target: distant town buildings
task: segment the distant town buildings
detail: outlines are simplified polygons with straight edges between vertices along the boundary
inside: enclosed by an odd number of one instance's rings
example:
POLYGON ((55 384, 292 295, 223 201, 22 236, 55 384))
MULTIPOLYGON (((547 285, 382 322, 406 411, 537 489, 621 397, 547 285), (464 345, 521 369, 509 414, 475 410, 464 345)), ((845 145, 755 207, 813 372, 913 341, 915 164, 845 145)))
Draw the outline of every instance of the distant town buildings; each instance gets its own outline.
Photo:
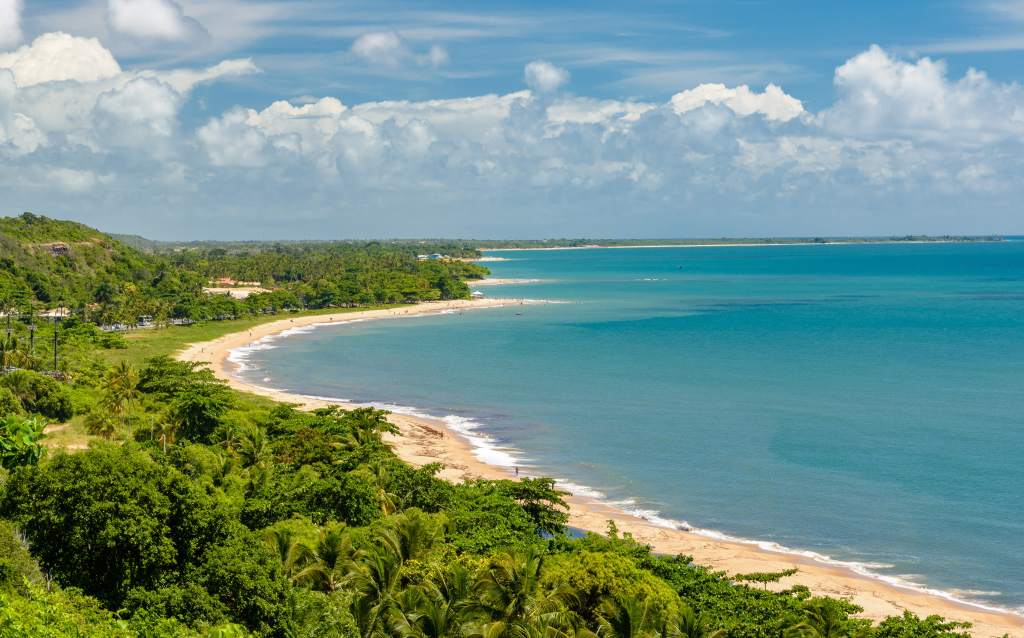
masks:
POLYGON ((451 257, 447 255, 443 255, 435 253, 424 255, 418 255, 418 260, 439 259, 451 259, 451 257))

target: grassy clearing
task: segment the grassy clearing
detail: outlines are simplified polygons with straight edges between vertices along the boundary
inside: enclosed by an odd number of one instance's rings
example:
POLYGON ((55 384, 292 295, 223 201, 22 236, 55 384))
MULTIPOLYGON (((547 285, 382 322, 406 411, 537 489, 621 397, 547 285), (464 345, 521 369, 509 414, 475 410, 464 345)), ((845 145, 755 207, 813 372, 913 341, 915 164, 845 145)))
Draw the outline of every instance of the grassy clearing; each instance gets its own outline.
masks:
POLYGON ((380 306, 321 310, 312 310, 253 316, 247 315, 231 320, 202 322, 186 326, 171 326, 161 330, 151 329, 139 330, 127 335, 126 339, 129 343, 129 349, 99 351, 112 363, 126 360, 136 367, 144 367, 146 359, 161 355, 171 356, 193 343, 209 341, 232 333, 244 331, 253 327, 286 318, 313 316, 332 316, 369 310, 406 307, 401 305, 384 305, 380 306))
POLYGON ((46 446, 53 448, 64 448, 70 451, 84 450, 88 447, 89 441, 102 438, 87 433, 84 426, 84 415, 76 415, 68 424, 55 426, 48 432, 42 442, 46 446))

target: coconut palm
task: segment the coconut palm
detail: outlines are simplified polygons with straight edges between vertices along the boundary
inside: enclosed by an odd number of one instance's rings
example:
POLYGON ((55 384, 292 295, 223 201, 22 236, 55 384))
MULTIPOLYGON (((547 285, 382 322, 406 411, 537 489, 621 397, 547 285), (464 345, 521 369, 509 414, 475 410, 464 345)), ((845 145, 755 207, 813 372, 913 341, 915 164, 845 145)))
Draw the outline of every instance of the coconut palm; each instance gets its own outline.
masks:
POLYGON ((117 421, 109 411, 102 407, 97 407, 87 413, 84 422, 86 430, 89 434, 103 436, 106 440, 112 437, 117 428, 117 421))
POLYGON ((492 559, 492 565, 477 581, 474 586, 476 601, 472 608, 472 612, 484 618, 484 623, 479 632, 480 638, 529 638, 544 627, 571 628, 578 624, 577 616, 565 609, 579 603, 576 594, 568 587, 560 586, 549 592, 542 591, 540 581, 544 560, 544 552, 535 545, 519 553, 500 553, 492 559))
POLYGON ((784 638, 860 638, 871 633, 869 628, 851 623, 840 611, 835 602, 827 599, 814 599, 807 602, 804 610, 806 619, 785 629, 783 633, 784 638))
POLYGON ((0 340, 0 367, 6 369, 14 366, 16 362, 20 359, 18 339, 13 334, 9 334, 0 340))
POLYGON ((104 401, 105 406, 112 412, 119 412, 123 415, 127 408, 127 423, 129 438, 131 435, 131 402, 137 393, 136 389, 139 382, 139 377, 136 371, 125 359, 107 371, 104 388, 105 392, 104 401))
POLYGON ((608 636, 612 638, 654 638, 658 633, 654 628, 646 600, 642 601, 633 596, 621 595, 614 598, 609 597, 603 601, 598 615, 599 635, 608 636))
POLYGON ((221 422, 210 436, 211 443, 219 447, 228 453, 233 453, 236 448, 240 445, 241 440, 233 423, 227 422, 221 422))
POLYGON ((340 527, 327 530, 321 530, 314 547, 304 549, 304 559, 307 565, 292 576, 293 581, 329 593, 335 592, 358 567, 352 560, 360 554, 353 547, 350 538, 342 533, 340 527))
POLYGON ((428 515, 417 509, 412 509, 394 518, 396 527, 394 531, 382 532, 379 536, 381 542, 387 542, 401 557, 403 561, 412 560, 421 560, 431 550, 443 531, 442 526, 428 515))
POLYGON ((287 578, 295 582, 294 575, 302 571, 302 567, 314 557, 309 549, 305 547, 290 530, 268 530, 263 537, 264 541, 276 550, 281 560, 282 566, 282 574, 287 578))
MULTIPOLYGON (((439 567, 428 582, 419 588, 423 594, 414 613, 405 612, 418 635, 424 638, 464 638, 467 634, 465 627, 465 618, 473 583, 470 572, 462 565, 455 563, 450 566, 447 576, 439 567)), ((403 609, 410 609, 403 602, 403 609)))
POLYGON ((35 406, 36 396, 31 376, 29 372, 22 370, 17 370, 10 373, 3 378, 2 382, 21 403, 26 410, 31 406, 35 406))
POLYGON ((378 534, 374 547, 359 552, 350 560, 346 583, 360 593, 353 605, 352 611, 362 638, 392 637, 411 633, 411 628, 398 600, 402 590, 402 572, 403 560, 394 534, 378 534))
POLYGON ((662 634, 682 638, 720 638, 726 635, 727 631, 723 629, 714 630, 708 617, 704 614, 697 614, 689 607, 684 605, 676 615, 668 620, 662 630, 662 634))
POLYGON ((273 459, 273 451, 266 433, 260 429, 254 429, 242 438, 238 447, 238 454, 242 462, 243 468, 258 467, 264 467, 267 463, 273 459))

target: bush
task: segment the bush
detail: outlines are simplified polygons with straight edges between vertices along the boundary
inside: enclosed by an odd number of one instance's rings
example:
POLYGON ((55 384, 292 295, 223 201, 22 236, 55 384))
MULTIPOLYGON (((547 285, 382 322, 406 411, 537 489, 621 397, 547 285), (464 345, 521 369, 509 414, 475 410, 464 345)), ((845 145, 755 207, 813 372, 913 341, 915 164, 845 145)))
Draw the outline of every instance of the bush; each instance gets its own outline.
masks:
POLYGON ((38 563, 29 552, 27 538, 23 537, 9 521, 0 521, 0 561, 5 561, 8 568, 9 584, 2 587, 8 590, 12 590, 26 596, 29 592, 28 585, 45 585, 45 580, 38 563))
POLYGON ((75 413, 71 391, 67 386, 47 376, 32 372, 32 382, 36 397, 35 410, 44 416, 61 422, 65 422, 71 419, 75 413))
POLYGON ((128 349, 128 343, 120 332, 116 331, 106 331, 100 339, 100 345, 107 349, 128 349))

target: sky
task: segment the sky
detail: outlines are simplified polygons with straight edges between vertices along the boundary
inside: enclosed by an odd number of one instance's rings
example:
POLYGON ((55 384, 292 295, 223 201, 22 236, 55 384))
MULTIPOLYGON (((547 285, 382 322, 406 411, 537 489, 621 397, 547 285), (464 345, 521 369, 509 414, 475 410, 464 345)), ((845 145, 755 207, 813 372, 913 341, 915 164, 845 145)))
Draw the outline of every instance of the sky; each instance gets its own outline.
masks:
POLYGON ((34 213, 156 239, 529 238, 650 238, 939 234, 1024 234, 1024 0, 863 2, 793 1, 481 2, 268 0, 0 0, 0 216, 34 213))

